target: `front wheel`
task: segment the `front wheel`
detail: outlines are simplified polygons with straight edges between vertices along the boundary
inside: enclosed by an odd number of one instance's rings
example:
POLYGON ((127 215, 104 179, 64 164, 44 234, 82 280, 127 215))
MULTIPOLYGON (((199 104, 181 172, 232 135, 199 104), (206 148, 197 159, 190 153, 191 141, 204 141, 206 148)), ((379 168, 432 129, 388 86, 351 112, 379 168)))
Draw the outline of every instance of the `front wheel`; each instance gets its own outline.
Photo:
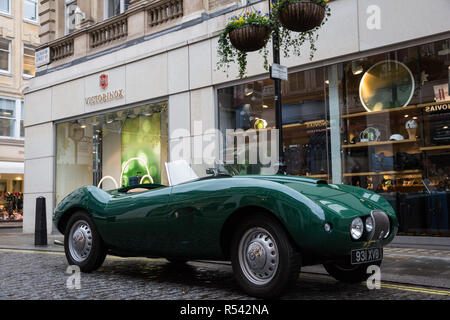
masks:
POLYGON ((300 254, 292 244, 284 229, 279 222, 263 213, 257 215, 253 215, 241 223, 234 234, 231 247, 231 257, 233 270, 238 284, 250 295, 262 298, 273 298, 281 295, 288 285, 295 284, 299 274, 301 265, 301 259, 300 254))
POLYGON ((66 227, 64 240, 65 254, 70 265, 75 265, 79 266, 81 271, 88 273, 96 270, 102 265, 106 257, 107 251, 106 247, 103 242, 91 216, 85 212, 80 211, 73 214, 70 218, 66 227))
POLYGON ((363 282, 367 280, 371 275, 371 274, 367 272, 368 267, 372 265, 380 266, 382 261, 377 261, 371 263, 354 265, 341 263, 328 263, 324 264, 326 271, 334 278, 339 281, 352 284, 363 282))

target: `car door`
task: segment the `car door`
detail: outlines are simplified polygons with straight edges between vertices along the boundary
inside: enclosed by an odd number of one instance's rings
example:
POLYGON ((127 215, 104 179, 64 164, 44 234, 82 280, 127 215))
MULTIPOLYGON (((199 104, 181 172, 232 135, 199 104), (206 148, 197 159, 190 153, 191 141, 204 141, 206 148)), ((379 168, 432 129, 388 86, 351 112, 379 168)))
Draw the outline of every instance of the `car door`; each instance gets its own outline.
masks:
POLYGON ((171 256, 182 256, 192 258, 211 258, 220 253, 220 232, 222 224, 226 217, 226 208, 230 194, 225 185, 221 183, 224 179, 207 179, 179 185, 173 187, 170 197, 168 208, 167 223, 169 248, 167 253, 171 256))
POLYGON ((167 225, 168 203, 171 187, 163 187, 147 191, 121 195, 113 197, 107 205, 108 219, 108 229, 111 234, 112 244, 115 249, 128 253, 159 255, 164 251, 167 244, 167 225))

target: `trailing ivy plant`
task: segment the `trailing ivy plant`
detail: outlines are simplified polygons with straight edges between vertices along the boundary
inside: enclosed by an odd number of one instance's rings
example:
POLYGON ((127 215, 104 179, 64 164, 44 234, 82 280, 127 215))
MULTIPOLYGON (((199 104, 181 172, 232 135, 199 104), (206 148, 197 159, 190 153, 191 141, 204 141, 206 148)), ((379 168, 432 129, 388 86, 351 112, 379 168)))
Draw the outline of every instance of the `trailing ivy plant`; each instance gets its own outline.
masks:
MULTIPOLYGON (((239 66, 239 74, 240 78, 243 78, 246 72, 247 66, 247 53, 237 50, 231 43, 229 35, 233 30, 241 28, 250 25, 266 27, 271 31, 273 30, 273 25, 271 20, 269 14, 263 15, 260 11, 256 12, 251 12, 247 11, 239 16, 232 17, 230 21, 220 35, 218 43, 218 53, 219 59, 217 63, 217 69, 221 69, 228 74, 230 63, 234 63, 237 62, 239 66)), ((266 44, 259 52, 263 55, 265 68, 268 69, 268 56, 269 52, 266 44)))
POLYGON ((293 55, 301 56, 301 47, 305 42, 309 42, 310 46, 310 60, 312 60, 317 49, 315 44, 319 36, 317 32, 328 20, 328 17, 332 14, 327 0, 278 0, 275 5, 272 5, 271 20, 274 28, 278 30, 279 34, 279 48, 284 54, 286 58, 290 56, 292 51, 293 55), (325 8, 325 17, 321 24, 315 28, 306 32, 293 32, 283 27, 279 21, 279 15, 286 5, 292 2, 313 2, 325 8))
MULTIPOLYGON (((315 43, 318 38, 317 32, 327 21, 331 13, 327 0, 279 0, 271 5, 272 9, 270 14, 263 14, 259 11, 245 12, 239 16, 234 16, 219 36, 218 47, 218 56, 217 69, 222 70, 228 74, 229 68, 231 63, 238 63, 239 67, 239 78, 245 77, 247 66, 247 53, 237 50, 232 44, 229 37, 230 32, 234 30, 248 25, 263 26, 269 28, 272 37, 278 30, 279 40, 279 49, 283 51, 285 58, 289 57, 292 53, 299 56, 301 55, 301 47, 307 40, 310 44, 310 59, 312 59, 317 49, 315 43), (293 32, 284 28, 279 21, 278 17, 281 10, 283 10, 284 6, 291 2, 313 2, 325 8, 325 18, 319 26, 307 32, 293 32)), ((268 42, 259 52, 263 56, 265 69, 269 70, 268 56, 269 56, 268 42)))

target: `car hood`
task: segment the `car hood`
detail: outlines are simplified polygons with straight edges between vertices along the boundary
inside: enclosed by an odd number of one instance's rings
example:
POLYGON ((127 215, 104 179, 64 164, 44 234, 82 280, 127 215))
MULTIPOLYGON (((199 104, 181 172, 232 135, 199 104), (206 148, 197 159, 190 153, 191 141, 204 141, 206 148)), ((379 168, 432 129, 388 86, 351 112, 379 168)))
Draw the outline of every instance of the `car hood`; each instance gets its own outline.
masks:
POLYGON ((369 214, 373 210, 382 210, 391 215, 396 215, 390 204, 380 195, 368 190, 352 186, 337 184, 328 184, 325 180, 321 180, 303 177, 275 175, 273 176, 253 176, 251 178, 267 180, 284 185, 300 193, 313 201, 327 211, 330 211, 344 218, 348 218, 356 215, 369 214))

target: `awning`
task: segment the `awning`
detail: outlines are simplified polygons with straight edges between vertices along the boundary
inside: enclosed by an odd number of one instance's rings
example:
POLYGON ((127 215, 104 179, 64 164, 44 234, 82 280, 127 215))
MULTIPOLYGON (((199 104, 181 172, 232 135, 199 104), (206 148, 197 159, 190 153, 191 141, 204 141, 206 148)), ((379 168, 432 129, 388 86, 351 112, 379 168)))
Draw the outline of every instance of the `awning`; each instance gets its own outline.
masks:
POLYGON ((24 174, 24 163, 22 162, 8 162, 0 161, 0 174, 24 174))

